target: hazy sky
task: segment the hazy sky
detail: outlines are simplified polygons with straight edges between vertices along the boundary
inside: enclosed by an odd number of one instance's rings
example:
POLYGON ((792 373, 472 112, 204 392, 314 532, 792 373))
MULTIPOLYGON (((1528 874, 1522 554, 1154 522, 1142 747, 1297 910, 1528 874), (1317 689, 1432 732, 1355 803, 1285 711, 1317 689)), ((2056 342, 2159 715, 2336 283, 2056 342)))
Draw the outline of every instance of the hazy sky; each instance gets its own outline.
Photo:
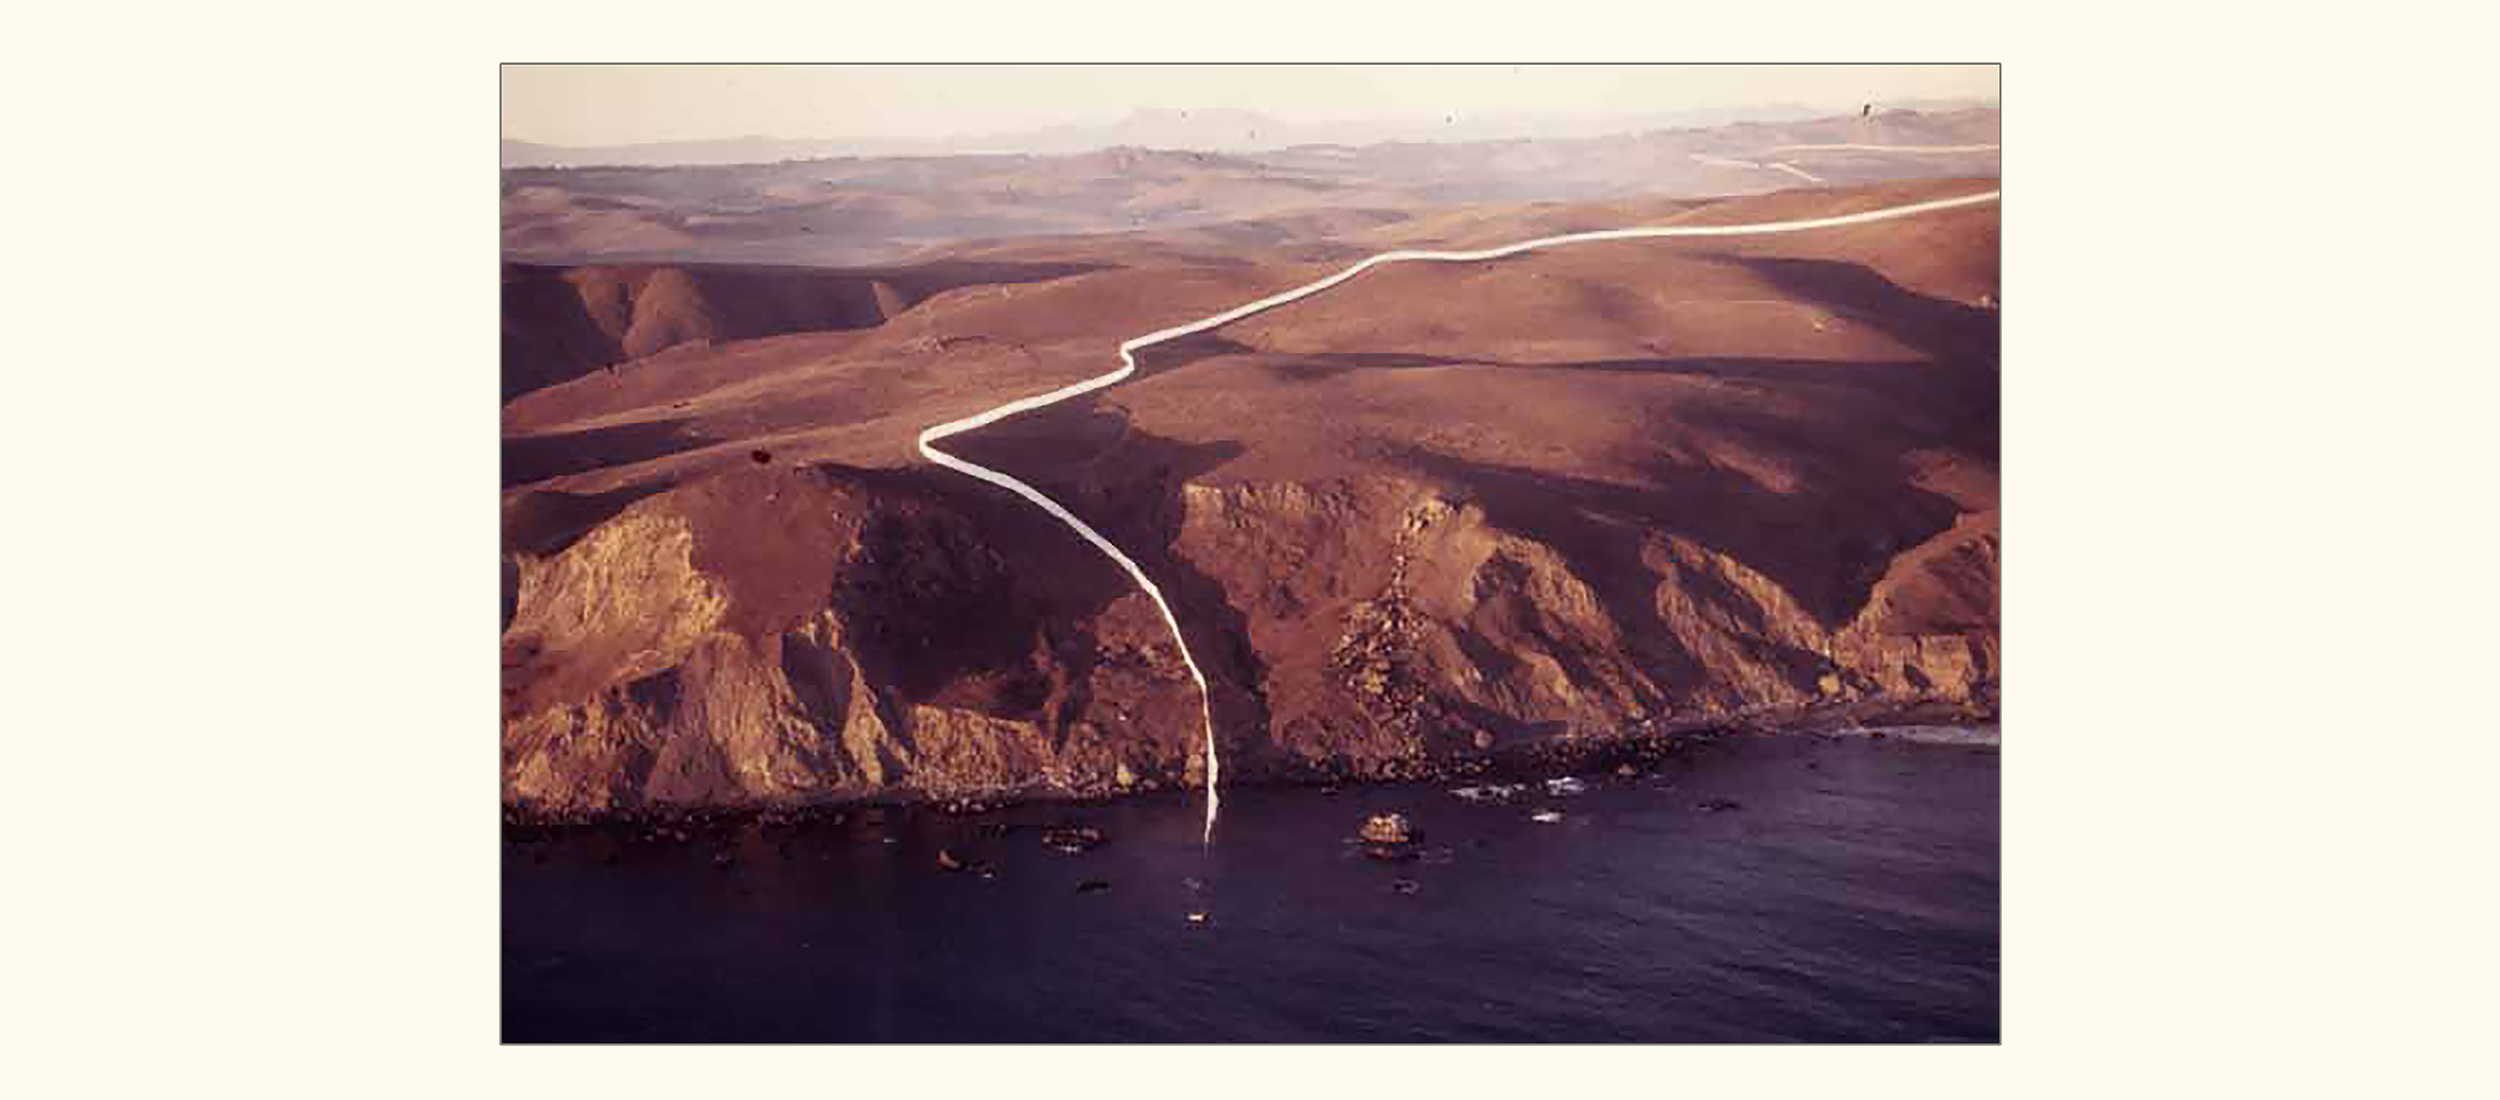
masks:
POLYGON ((745 136, 792 138, 941 138, 1063 124, 1106 124, 1141 108, 1239 108, 1294 123, 1456 116, 1609 116, 1783 103, 1841 108, 1865 101, 1996 97, 1996 66, 540 66, 507 65, 502 68, 502 137, 554 144, 597 145, 745 136))

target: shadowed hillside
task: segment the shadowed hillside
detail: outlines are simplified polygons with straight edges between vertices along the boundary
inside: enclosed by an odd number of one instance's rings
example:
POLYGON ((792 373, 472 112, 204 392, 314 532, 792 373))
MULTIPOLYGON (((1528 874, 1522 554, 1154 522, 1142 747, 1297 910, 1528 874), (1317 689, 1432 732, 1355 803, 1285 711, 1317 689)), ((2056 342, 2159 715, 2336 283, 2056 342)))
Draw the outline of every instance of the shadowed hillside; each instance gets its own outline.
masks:
POLYGON ((932 294, 955 286, 1047 279, 1084 270, 1070 265, 937 264, 870 272, 697 266, 596 265, 562 268, 507 263, 503 273, 503 395, 505 400, 623 362, 690 344, 709 344, 802 332, 850 330, 877 326, 932 294))

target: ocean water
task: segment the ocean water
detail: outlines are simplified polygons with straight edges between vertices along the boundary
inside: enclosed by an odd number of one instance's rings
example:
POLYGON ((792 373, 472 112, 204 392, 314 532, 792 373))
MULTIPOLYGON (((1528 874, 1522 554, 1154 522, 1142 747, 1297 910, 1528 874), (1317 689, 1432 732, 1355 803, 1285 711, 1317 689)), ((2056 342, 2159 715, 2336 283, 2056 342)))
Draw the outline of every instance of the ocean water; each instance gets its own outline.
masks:
POLYGON ((1915 737, 1748 737, 1719 740, 1635 777, 1585 773, 1583 794, 1552 794, 1535 781, 1514 802, 1466 801, 1445 785, 1228 791, 1213 846, 1200 845, 1200 801, 1183 793, 953 818, 924 811, 793 827, 747 822, 694 830, 686 843, 594 828, 504 844, 502 1023, 507 1042, 1515 1042, 1995 1042, 1999 1016, 1999 752, 1992 739, 1930 729, 1915 737), (1373 860, 1352 838, 1368 813, 1404 812, 1423 833, 1411 861, 1373 860), (1046 826, 1090 823, 1108 840, 1079 855, 1049 847, 1046 826), (968 869, 942 870, 941 849, 968 869))

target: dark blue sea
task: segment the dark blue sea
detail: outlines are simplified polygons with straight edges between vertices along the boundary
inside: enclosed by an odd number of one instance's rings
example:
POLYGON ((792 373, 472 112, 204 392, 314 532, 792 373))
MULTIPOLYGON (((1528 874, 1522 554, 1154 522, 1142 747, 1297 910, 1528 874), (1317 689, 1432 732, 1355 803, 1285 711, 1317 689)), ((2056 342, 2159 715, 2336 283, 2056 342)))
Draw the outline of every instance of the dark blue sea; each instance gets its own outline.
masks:
POLYGON ((1444 785, 1230 790, 1212 846, 1202 846, 1200 799, 1173 792, 1094 806, 1032 806, 966 817, 901 810, 793 825, 750 820, 690 828, 684 842, 619 827, 508 835, 503 848, 503 1029, 508 1042, 1995 1042, 1999 1031, 1999 751, 1993 737, 1934 730, 1882 737, 1764 736, 1719 739, 1634 776, 1584 773, 1582 794, 1554 793, 1536 779, 1512 801, 1465 801, 1444 785), (1403 812, 1422 834, 1405 861, 1372 859, 1352 838, 1373 812, 1403 812), (1091 824, 1105 841, 1078 855, 1045 844, 1049 825, 1091 824))

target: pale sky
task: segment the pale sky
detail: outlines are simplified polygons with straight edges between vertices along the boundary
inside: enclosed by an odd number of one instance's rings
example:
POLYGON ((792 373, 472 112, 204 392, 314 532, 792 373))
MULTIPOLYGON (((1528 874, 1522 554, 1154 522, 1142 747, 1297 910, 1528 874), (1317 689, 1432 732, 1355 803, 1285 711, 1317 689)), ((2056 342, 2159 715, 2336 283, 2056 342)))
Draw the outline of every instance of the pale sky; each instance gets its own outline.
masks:
POLYGON ((559 145, 598 145, 753 136, 784 138, 944 138, 1064 124, 1103 125, 1141 108, 1235 108, 1302 123, 1456 116, 1609 116, 1781 104, 1845 109, 1866 101, 1954 98, 1994 99, 1998 91, 1997 66, 661 66, 506 66, 502 67, 502 137, 559 145))

